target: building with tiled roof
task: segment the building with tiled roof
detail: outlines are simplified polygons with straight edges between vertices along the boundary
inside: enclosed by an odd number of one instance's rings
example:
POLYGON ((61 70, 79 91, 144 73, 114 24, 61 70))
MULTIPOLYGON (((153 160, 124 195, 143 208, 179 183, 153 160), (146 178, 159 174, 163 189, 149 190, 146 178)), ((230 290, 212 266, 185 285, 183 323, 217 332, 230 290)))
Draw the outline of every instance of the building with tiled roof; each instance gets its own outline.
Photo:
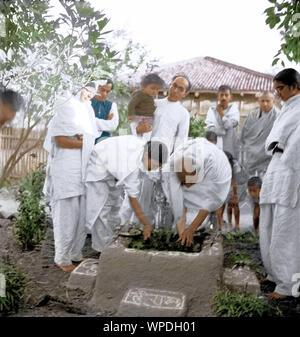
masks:
MULTIPOLYGON (((258 106, 257 99, 258 94, 263 91, 273 91, 273 76, 271 75, 255 71, 244 67, 206 56, 207 57, 198 57, 161 66, 153 70, 162 77, 169 87, 172 77, 179 73, 184 73, 189 77, 192 86, 189 94, 183 103, 186 108, 190 111, 191 115, 199 115, 204 118, 210 106, 216 105, 216 92, 220 85, 229 85, 232 89, 233 97, 233 101, 238 102, 241 115, 241 121, 240 126, 250 111, 258 106)), ((129 85, 133 88, 139 87, 141 75, 137 75, 136 77, 131 79, 129 85)), ((163 90, 162 96, 167 95, 167 91, 163 90)))

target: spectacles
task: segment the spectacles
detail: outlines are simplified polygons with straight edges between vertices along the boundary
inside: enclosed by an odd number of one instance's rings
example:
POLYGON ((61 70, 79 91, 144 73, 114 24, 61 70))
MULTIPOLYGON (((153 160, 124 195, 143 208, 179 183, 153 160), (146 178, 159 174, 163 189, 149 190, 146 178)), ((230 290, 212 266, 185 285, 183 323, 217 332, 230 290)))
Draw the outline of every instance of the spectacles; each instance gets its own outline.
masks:
POLYGON ((286 88, 286 85, 282 85, 275 88, 276 93, 277 92, 281 92, 282 91, 285 86, 286 88))

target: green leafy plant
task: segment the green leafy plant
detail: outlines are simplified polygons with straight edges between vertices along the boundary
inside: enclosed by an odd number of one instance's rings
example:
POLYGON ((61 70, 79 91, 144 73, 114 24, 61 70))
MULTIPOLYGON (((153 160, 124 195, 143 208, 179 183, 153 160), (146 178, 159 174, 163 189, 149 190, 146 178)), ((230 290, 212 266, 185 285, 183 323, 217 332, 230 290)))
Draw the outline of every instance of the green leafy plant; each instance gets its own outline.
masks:
MULTIPOLYGON (((282 53, 286 56, 289 61, 300 62, 300 2, 297 0, 290 0, 284 1, 272 0, 268 1, 273 4, 263 12, 267 15, 266 24, 272 29, 276 28, 280 31, 282 38, 282 42, 280 48, 278 52, 274 57, 272 65, 274 66, 280 60, 280 56, 282 53)), ((282 61, 282 66, 285 66, 283 59, 282 61)))
POLYGON ((42 191, 45 178, 45 172, 44 168, 41 168, 33 172, 27 176, 20 182, 19 193, 17 199, 19 203, 18 213, 15 225, 16 229, 16 234, 21 244, 23 249, 32 250, 44 238, 46 217, 45 209, 45 205, 42 200, 43 196, 42 191))
POLYGON ((203 137, 205 134, 205 121, 201 118, 197 117, 193 117, 190 119, 189 136, 190 137, 195 138, 199 137, 203 137))
POLYGON ((233 245, 240 243, 258 244, 259 242, 259 238, 251 233, 252 232, 229 232, 223 235, 224 240, 224 244, 228 246, 233 245))
POLYGON ((18 312, 19 309, 24 303, 26 280, 25 276, 11 263, 7 260, 8 261, 0 261, 0 273, 4 274, 5 280, 5 297, 0 297, 0 316, 8 315, 9 314, 18 312))
POLYGON ((194 236, 194 243, 190 247, 182 246, 180 242, 177 242, 178 238, 178 234, 172 231, 160 229, 153 232, 150 238, 146 240, 143 239, 143 235, 136 236, 130 239, 129 248, 132 248, 140 250, 149 250, 170 251, 193 252, 198 252, 201 250, 202 246, 204 240, 208 234, 206 233, 202 233, 194 236))
POLYGON ((234 268, 232 267, 245 266, 249 266, 253 271, 258 272, 259 272, 259 268, 253 259, 248 253, 240 252, 232 252, 224 256, 224 266, 227 267, 234 268))
POLYGON ((216 313, 219 317, 272 317, 277 316, 281 317, 282 313, 280 309, 276 306, 271 306, 267 301, 252 294, 247 294, 230 291, 226 289, 225 290, 221 290, 216 293, 213 299, 213 306, 216 313))

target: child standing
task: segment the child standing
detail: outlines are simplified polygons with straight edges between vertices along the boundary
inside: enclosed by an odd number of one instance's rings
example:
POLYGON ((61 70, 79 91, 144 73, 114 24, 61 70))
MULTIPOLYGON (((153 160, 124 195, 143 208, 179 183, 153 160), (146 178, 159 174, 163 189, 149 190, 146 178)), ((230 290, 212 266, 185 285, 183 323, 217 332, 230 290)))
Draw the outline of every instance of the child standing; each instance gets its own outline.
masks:
POLYGON ((156 108, 154 98, 156 98, 159 90, 163 87, 164 83, 160 76, 154 73, 150 73, 143 78, 141 82, 141 89, 134 92, 128 106, 128 111, 129 119, 131 127, 132 134, 140 136, 146 138, 146 140, 150 140, 152 128, 154 117, 154 112, 156 108))
POLYGON ((251 198, 251 201, 253 205, 253 222, 255 235, 257 236, 259 232, 259 225, 260 209, 259 202, 260 192, 262 184, 262 180, 257 176, 253 176, 255 177, 251 177, 248 181, 248 191, 251 198))

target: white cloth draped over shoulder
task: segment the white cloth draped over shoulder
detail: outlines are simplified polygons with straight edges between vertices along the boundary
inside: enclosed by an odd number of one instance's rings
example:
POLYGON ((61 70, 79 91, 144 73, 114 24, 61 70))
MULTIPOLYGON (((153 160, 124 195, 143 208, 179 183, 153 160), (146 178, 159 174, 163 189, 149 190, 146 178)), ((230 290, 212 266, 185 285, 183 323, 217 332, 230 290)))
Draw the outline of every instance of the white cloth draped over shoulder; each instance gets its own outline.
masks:
POLYGON ((298 129, 299 131, 300 120, 299 116, 300 112, 300 94, 299 94, 292 97, 285 102, 280 112, 266 141, 265 148, 267 153, 271 153, 271 150, 268 150, 269 146, 274 142, 278 142, 278 147, 284 150, 281 160, 283 162, 289 167, 295 170, 299 170, 300 168, 299 143, 300 139, 300 133, 295 131, 298 129))
POLYGON ((206 124, 206 129, 215 132, 217 135, 217 145, 219 148, 229 152, 235 157, 237 157, 237 128, 240 118, 240 114, 238 108, 237 103, 229 103, 228 109, 224 110, 224 115, 222 119, 221 119, 216 107, 209 108, 205 122, 206 124))
POLYGON ((250 112, 247 118, 244 122, 240 138, 246 152, 246 165, 249 172, 258 171, 262 171, 266 168, 270 161, 271 156, 265 152, 265 144, 266 140, 270 133, 273 126, 275 120, 279 112, 277 108, 273 107, 269 112, 263 112, 260 108, 254 109, 256 110, 250 112))
POLYGON ((49 183, 52 190, 51 195, 54 200, 77 196, 84 193, 84 188, 83 181, 87 164, 94 145, 95 139, 99 134, 96 128, 95 118, 94 113, 89 101, 87 102, 80 102, 80 93, 76 96, 72 96, 63 100, 57 104, 54 116, 48 126, 48 132, 45 140, 44 147, 49 153, 48 162, 49 175, 48 180, 48 187, 45 183, 44 190, 46 194, 50 189, 49 183), (55 136, 59 136, 76 137, 77 134, 83 134, 83 144, 82 149, 69 149, 56 146, 55 136))
POLYGON ((261 219, 260 232, 260 244, 262 259, 266 270, 268 274, 267 278, 274 281, 276 284, 275 292, 280 294, 289 296, 293 295, 293 288, 298 288, 296 281, 293 277, 299 272, 300 268, 299 250, 300 242, 300 160, 299 156, 300 128, 300 94, 292 97, 285 102, 281 111, 275 122, 272 130, 266 142, 266 151, 272 143, 278 142, 278 146, 284 151, 283 153, 277 152, 274 153, 263 180, 262 188, 260 194, 261 219))
POLYGON ((197 138, 189 141, 177 148, 173 155, 171 156, 169 165, 163 169, 163 188, 172 209, 174 216, 174 226, 183 218, 184 207, 198 211, 203 210, 207 210, 210 212, 217 210, 224 202, 228 194, 230 188, 232 175, 230 165, 224 152, 215 145, 203 138, 197 138), (195 184, 189 187, 182 186, 178 178, 177 173, 173 171, 178 169, 175 164, 183 153, 186 158, 192 158, 197 174, 197 180, 195 184))
POLYGON ((284 105, 280 113, 275 122, 272 130, 266 141, 266 151, 270 153, 272 152, 267 150, 273 142, 278 142, 278 146, 284 150, 283 154, 276 153, 273 157, 264 178, 260 198, 260 203, 276 203, 288 207, 294 208, 297 203, 299 197, 300 179, 300 160, 299 151, 300 133, 297 131, 300 130, 300 94, 290 98, 284 105))

